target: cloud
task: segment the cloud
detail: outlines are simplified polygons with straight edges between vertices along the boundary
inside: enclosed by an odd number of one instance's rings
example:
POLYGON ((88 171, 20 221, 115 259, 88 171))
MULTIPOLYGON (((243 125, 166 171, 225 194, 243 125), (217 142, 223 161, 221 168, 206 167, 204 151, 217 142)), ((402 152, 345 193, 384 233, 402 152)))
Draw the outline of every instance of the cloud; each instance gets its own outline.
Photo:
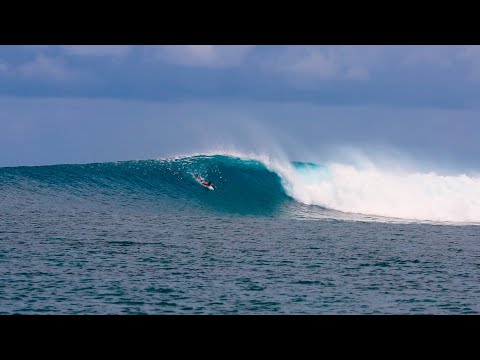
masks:
POLYGON ((480 46, 476 45, 464 46, 458 44, 453 46, 415 46, 404 48, 404 54, 399 58, 403 58, 402 64, 409 66, 427 66, 431 69, 437 69, 453 71, 462 75, 467 81, 480 82, 480 46))
POLYGON ((461 57, 468 60, 473 60, 477 61, 480 60, 480 46, 478 45, 472 45, 468 46, 465 46, 461 47, 461 57))
POLYGON ((369 46, 296 46, 292 47, 282 47, 278 53, 274 54, 270 54, 269 58, 264 58, 263 69, 271 69, 276 72, 284 75, 295 83, 303 85, 314 85, 323 80, 336 80, 340 79, 347 80, 366 80, 371 78, 371 69, 379 64, 379 49, 369 46))
POLYGON ((104 56, 109 57, 123 57, 129 54, 133 46, 127 45, 64 45, 63 48, 67 54, 71 55, 86 56, 96 56, 100 57, 104 56))
POLYGON ((167 46, 157 46, 155 49, 154 57, 160 61, 176 65, 196 67, 219 68, 225 68, 240 66, 253 47, 254 46, 240 45, 169 45, 167 46))
POLYGON ((480 82, 480 46, 476 45, 468 46, 463 47, 461 52, 459 53, 458 58, 462 61, 467 64, 468 70, 469 80, 476 82, 480 82))
POLYGON ((395 104, 405 106, 478 107, 480 103, 475 95, 480 84, 480 46, 255 46, 201 45, 166 46, 93 45, 56 45, 52 46, 0 46, 0 95, 28 94, 35 96, 53 95, 147 99, 195 99, 231 97, 278 101, 292 100, 326 104, 395 104), (70 87, 50 86, 55 83, 62 85, 68 81, 70 87))
POLYGON ((350 66, 352 67, 348 68, 345 74, 345 77, 349 79, 356 80, 365 80, 369 78, 370 76, 369 72, 365 67, 357 66, 350 66))
POLYGON ((335 76, 340 72, 339 66, 340 64, 336 60, 334 54, 330 53, 323 53, 319 51, 311 51, 307 56, 300 58, 292 64, 287 65, 286 69, 294 72, 298 72, 306 74, 315 76, 321 78, 330 78, 335 76))
POLYGON ((38 55, 34 60, 18 66, 17 70, 20 75, 29 78, 33 78, 43 80, 47 80, 55 82, 69 82, 81 78, 80 74, 76 71, 67 67, 64 60, 61 58, 52 58, 42 55, 38 55))
POLYGON ((403 65, 411 66, 424 65, 442 68, 448 68, 454 65, 456 56, 454 55, 457 50, 455 47, 445 46, 410 46, 408 47, 400 47, 404 55, 398 57, 403 65))

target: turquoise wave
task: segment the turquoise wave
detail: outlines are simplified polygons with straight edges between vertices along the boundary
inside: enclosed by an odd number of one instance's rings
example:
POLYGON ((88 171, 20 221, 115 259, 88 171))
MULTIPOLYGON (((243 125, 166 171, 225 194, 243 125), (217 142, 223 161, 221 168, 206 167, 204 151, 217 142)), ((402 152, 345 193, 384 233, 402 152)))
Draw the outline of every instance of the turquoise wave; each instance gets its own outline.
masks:
POLYGON ((366 221, 433 221, 439 223, 480 223, 480 204, 477 200, 480 189, 480 178, 465 175, 443 176, 432 173, 397 173, 382 169, 357 167, 341 164, 330 164, 326 166, 303 162, 280 162, 264 156, 218 155, 199 155, 174 159, 31 167, 0 168, 0 203, 15 208, 33 205, 62 207, 68 211, 68 206, 106 206, 106 212, 115 211, 115 206, 131 209, 141 208, 161 215, 164 211, 183 213, 200 211, 210 214, 217 212, 253 215, 272 215, 285 214, 289 218, 315 219, 326 218, 366 221), (216 186, 214 191, 208 190, 194 179, 195 173, 216 186))
POLYGON ((148 201, 153 205, 159 202, 169 205, 172 209, 190 207, 194 209, 256 215, 261 214, 266 215, 278 212, 284 206, 293 202, 285 193, 279 176, 265 167, 262 162, 221 155, 197 156, 166 160, 127 161, 123 162, 7 168, 0 168, 0 190, 3 194, 14 191, 19 196, 23 196, 27 193, 57 198, 69 194, 77 198, 96 199, 104 203, 118 204, 120 200, 126 206, 134 200, 148 201), (216 190, 211 191, 200 185, 194 178, 194 174, 198 174, 205 179, 214 183, 216 190))

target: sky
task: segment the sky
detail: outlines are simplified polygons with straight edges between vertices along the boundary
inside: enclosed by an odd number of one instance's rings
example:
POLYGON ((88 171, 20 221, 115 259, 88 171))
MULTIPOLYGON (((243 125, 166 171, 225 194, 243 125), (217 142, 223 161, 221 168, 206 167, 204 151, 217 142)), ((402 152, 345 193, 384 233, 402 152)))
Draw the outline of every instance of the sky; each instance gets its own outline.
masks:
POLYGON ((342 153, 340 149, 356 148, 376 156, 388 154, 389 159, 413 158, 429 166, 479 170, 480 164, 480 46, 309 46, 185 45, 177 46, 67 45, 37 46, 0 46, 0 166, 40 165, 159 158, 218 149, 234 148, 244 151, 283 153, 292 160, 323 161, 342 153))

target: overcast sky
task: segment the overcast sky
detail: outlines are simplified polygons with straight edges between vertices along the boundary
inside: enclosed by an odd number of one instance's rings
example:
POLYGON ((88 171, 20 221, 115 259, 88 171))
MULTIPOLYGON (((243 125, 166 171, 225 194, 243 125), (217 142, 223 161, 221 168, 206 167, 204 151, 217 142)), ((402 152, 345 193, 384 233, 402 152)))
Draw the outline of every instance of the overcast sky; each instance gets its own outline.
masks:
POLYGON ((336 146, 350 146, 379 152, 390 148, 447 167, 451 165, 480 169, 480 46, 121 46, 0 46, 0 166, 8 166, 155 158, 219 148, 235 147, 245 151, 283 152, 296 160, 327 159, 336 146))

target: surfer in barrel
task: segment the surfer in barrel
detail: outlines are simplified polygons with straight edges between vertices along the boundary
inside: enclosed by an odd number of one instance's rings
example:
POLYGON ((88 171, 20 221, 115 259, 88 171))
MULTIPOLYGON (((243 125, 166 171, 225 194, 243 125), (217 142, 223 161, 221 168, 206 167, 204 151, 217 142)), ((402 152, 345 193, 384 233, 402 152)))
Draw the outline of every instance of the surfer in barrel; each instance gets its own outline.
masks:
POLYGON ((210 187, 214 188, 214 186, 212 182, 208 181, 206 181, 203 179, 197 174, 194 175, 194 176, 197 181, 201 184, 206 187, 210 187))

